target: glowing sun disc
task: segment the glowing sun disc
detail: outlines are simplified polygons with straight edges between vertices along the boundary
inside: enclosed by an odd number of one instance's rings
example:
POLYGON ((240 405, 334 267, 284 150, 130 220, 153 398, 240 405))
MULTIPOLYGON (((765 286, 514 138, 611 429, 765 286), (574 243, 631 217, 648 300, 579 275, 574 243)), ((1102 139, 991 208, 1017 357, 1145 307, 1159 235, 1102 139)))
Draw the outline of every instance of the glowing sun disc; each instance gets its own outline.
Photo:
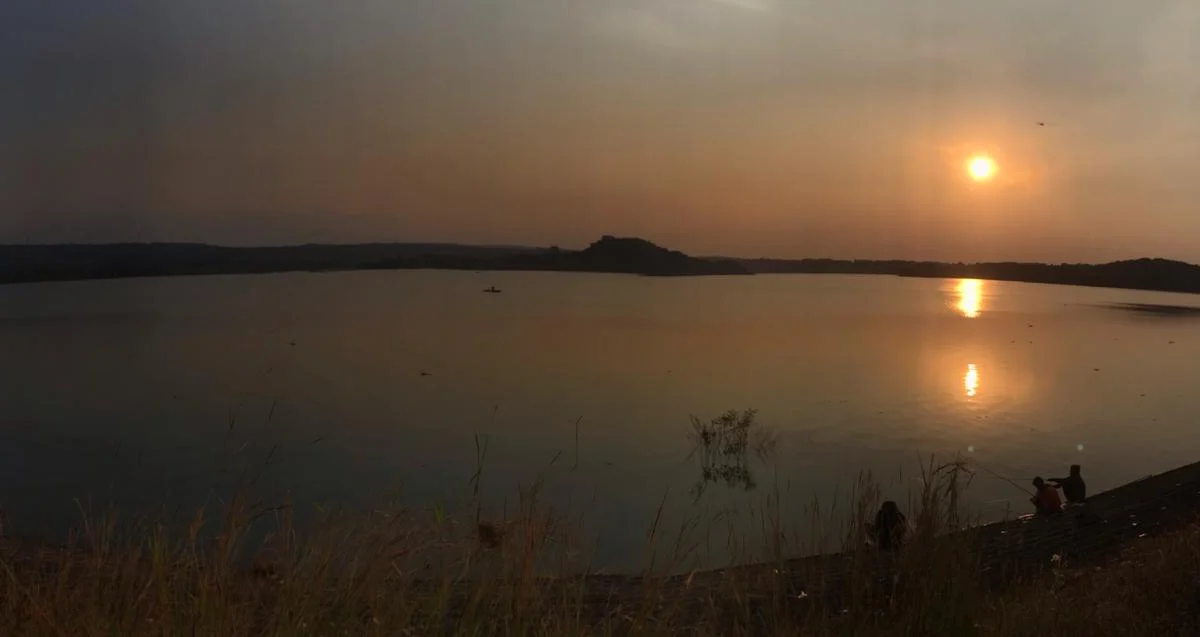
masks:
POLYGON ((983 181, 990 180, 995 174, 997 169, 995 161, 990 157, 983 155, 971 157, 967 164, 967 171, 971 178, 976 181, 983 181))

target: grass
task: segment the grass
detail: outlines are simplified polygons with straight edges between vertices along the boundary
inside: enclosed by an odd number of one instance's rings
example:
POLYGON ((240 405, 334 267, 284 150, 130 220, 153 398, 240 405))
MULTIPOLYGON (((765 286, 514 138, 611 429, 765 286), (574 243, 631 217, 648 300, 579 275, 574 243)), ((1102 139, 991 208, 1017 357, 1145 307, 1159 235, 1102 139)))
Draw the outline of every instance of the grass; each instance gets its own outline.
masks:
POLYGON ((979 634, 1023 636, 1060 635, 1122 636, 1131 635, 1200 635, 1200 524, 1192 524, 1127 548, 1120 556, 1100 564, 1053 568, 1044 576, 1005 595, 987 598, 980 612, 986 629, 979 634))
MULTIPOLYGON (((849 522, 833 526, 830 510, 813 503, 808 521, 783 520, 778 487, 761 489, 763 504, 749 513, 758 524, 755 532, 739 532, 729 517, 689 521, 668 529, 661 513, 647 525, 645 572, 636 577, 592 575, 577 526, 552 514, 540 501, 540 481, 522 488, 516 512, 508 520, 485 520, 478 505, 460 513, 387 506, 365 513, 327 511, 302 533, 293 522, 290 506, 267 507, 236 496, 220 508, 198 511, 185 532, 174 534, 160 522, 120 523, 116 515, 86 516, 80 532, 60 547, 7 546, 0 558, 0 635, 724 635, 1200 635, 1200 526, 1193 524, 1144 541, 1105 563, 1070 565, 1055 563, 1025 579, 994 588, 980 579, 979 559, 966 536, 950 533, 970 523, 959 511, 972 475, 962 463, 936 464, 931 459, 905 509, 913 528, 909 543, 895 555, 879 555, 865 545, 867 527, 879 502, 879 489, 865 474, 838 515, 849 522), (720 532, 738 557, 723 571, 698 571, 702 540, 720 532), (815 535, 831 536, 846 552, 842 558, 785 559, 809 551, 815 535)), ((695 435, 721 447, 704 465, 748 449, 754 412, 726 414, 709 423, 694 421, 695 435)), ((477 441, 476 492, 486 457, 486 442, 477 441)))

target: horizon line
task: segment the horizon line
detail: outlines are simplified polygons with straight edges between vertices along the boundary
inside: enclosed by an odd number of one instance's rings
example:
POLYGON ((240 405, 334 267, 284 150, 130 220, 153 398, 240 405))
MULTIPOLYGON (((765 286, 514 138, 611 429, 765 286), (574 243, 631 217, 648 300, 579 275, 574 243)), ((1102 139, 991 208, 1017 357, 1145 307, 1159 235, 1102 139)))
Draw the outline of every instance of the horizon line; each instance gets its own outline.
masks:
MULTIPOLYGON (((468 243, 452 241, 395 241, 337 242, 316 242, 238 245, 211 243, 200 241, 110 241, 103 242, 11 243, 0 243, 0 249, 11 248, 117 247, 122 246, 185 246, 235 250, 262 250, 321 247, 346 248, 388 246, 432 246, 486 249, 541 250, 559 249, 580 251, 587 248, 564 248, 558 244, 544 246, 501 243, 468 243)), ((772 261, 791 262, 814 261, 869 262, 897 262, 970 266, 975 265, 1006 264, 1055 266, 1068 265, 1084 265, 1093 266, 1142 261, 1161 261, 1179 263, 1194 267, 1200 267, 1197 263, 1164 257, 1141 256, 1100 262, 993 260, 986 261, 940 260, 911 258, 795 257, 704 255, 683 253, 692 258, 709 260, 722 259, 742 261, 772 261)), ((601 236, 642 240, 668 250, 674 249, 643 237, 610 235, 601 236)))

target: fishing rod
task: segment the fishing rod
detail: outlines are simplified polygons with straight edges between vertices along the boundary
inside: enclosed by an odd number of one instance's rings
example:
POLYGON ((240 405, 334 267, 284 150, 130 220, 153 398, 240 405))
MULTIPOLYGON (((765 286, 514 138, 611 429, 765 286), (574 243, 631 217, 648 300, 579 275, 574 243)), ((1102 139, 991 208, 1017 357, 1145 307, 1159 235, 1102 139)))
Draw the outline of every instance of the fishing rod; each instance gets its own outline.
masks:
POLYGON ((990 469, 975 460, 970 461, 976 466, 995 477, 1008 483, 1014 487, 1031 496, 1034 496, 1034 493, 1023 487, 1014 481, 990 469))

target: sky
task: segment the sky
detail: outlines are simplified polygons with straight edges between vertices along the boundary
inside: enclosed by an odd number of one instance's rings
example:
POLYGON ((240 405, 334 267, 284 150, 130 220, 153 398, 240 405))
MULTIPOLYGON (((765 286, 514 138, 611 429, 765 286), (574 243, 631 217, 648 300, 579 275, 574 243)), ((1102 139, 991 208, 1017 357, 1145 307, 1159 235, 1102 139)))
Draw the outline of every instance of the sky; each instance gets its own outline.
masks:
POLYGON ((1200 3, 1193 0, 1004 0, 169 0, 5 0, 0 12, 0 243, 181 241, 244 245, 338 242, 430 241, 582 247, 603 234, 638 236, 693 254, 737 256, 1072 261, 1161 256, 1200 263, 1200 3), (996 161, 995 178, 975 183, 963 166, 978 153, 996 161))

